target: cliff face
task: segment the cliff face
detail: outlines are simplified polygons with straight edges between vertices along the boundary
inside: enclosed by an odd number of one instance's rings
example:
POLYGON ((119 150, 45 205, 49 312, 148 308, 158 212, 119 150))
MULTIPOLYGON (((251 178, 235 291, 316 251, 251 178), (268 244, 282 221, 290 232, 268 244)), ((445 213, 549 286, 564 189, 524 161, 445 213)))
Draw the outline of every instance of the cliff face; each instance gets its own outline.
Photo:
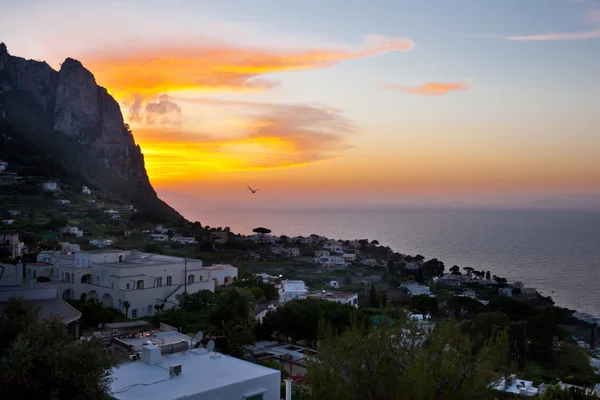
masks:
MULTIPOLYGON (((4 119, 22 131, 44 131, 44 139, 55 140, 68 138, 67 142, 72 144, 72 151, 84 151, 118 177, 137 189, 137 197, 153 197, 175 214, 177 213, 158 199, 150 183, 145 169, 144 160, 140 147, 136 145, 132 133, 124 123, 123 117, 118 103, 110 96, 105 88, 98 86, 92 73, 86 69, 79 61, 69 58, 63 62, 58 73, 44 62, 23 59, 9 54, 5 45, 0 42, 0 119, 4 119), (24 115, 28 115, 23 109, 28 107, 28 112, 40 120, 33 129, 24 115), (13 107, 6 107, 6 103, 11 103, 13 107)), ((86 171, 73 171, 78 174, 86 171)), ((86 167, 81 165, 73 169, 86 167)))

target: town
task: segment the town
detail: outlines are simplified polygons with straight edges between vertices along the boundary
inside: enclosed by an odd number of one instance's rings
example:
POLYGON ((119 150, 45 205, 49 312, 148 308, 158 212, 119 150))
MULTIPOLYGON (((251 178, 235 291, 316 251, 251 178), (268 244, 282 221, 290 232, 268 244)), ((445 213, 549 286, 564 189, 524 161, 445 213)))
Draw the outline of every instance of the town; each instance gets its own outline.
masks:
POLYGON ((0 252, 2 259, 0 282, 0 307, 6 307, 17 298, 40 309, 41 319, 57 315, 75 341, 99 340, 118 361, 110 388, 113 398, 122 399, 145 397, 176 398, 184 393, 242 395, 246 398, 278 399, 286 392, 300 400, 310 389, 310 372, 321 355, 319 341, 319 314, 333 323, 338 332, 351 330, 353 312, 359 312, 369 325, 382 327, 382 321, 402 321, 425 335, 447 319, 457 322, 464 333, 485 341, 496 327, 509 329, 517 346, 511 353, 519 361, 508 374, 490 381, 489 388, 509 395, 542 396, 550 388, 578 390, 588 396, 600 395, 600 350, 596 347, 599 319, 554 306, 553 301, 520 282, 509 282, 486 271, 454 266, 447 268, 442 261, 398 253, 372 239, 335 240, 314 234, 303 237, 274 236, 269 228, 257 227, 252 235, 235 234, 228 228, 203 227, 199 222, 161 223, 140 222, 132 205, 108 203, 84 185, 77 194, 55 182, 47 181, 39 184, 44 201, 56 204, 39 216, 25 203, 13 202, 1 210, 4 231, 0 236, 0 252), (232 324, 247 325, 242 335, 232 324), (208 372, 199 376, 190 372, 200 369, 208 372))

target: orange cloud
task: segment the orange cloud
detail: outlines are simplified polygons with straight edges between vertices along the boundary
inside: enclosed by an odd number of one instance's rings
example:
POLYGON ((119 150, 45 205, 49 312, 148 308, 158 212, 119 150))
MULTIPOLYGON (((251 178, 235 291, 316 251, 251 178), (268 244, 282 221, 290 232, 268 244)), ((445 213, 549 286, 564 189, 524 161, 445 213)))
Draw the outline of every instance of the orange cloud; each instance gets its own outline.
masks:
POLYGON ((263 77, 270 73, 330 67, 344 60, 361 58, 381 55, 391 51, 405 51, 414 48, 412 40, 389 38, 382 36, 367 36, 362 46, 358 50, 336 49, 276 50, 244 47, 226 44, 204 43, 193 45, 172 45, 159 47, 134 49, 128 48, 112 48, 106 51, 95 52, 83 57, 84 64, 93 71, 99 84, 107 87, 112 94, 121 99, 128 98, 135 94, 144 98, 152 98, 161 93, 184 90, 221 91, 253 91, 273 88, 279 82, 263 77))
POLYGON ((447 94, 451 91, 463 90, 467 90, 471 87, 463 83, 456 82, 454 83, 449 83, 432 82, 417 86, 413 86, 391 85, 384 86, 383 89, 391 90, 419 95, 432 96, 439 96, 447 94))
POLYGON ((338 113, 330 110, 301 105, 280 105, 264 103, 233 102, 209 99, 197 99, 192 101, 214 107, 242 108, 248 115, 239 118, 242 133, 226 136, 213 134, 209 135, 202 135, 179 129, 166 129, 146 128, 135 130, 136 140, 143 150, 149 175, 153 181, 170 180, 182 181, 200 179, 215 172, 270 169, 304 165, 337 157, 344 150, 350 147, 346 141, 347 137, 357 131, 356 127, 338 113))
POLYGON ((600 38, 600 29, 596 29, 588 31, 581 32, 559 33, 552 33, 535 35, 517 36, 512 36, 506 37, 506 39, 516 41, 566 41, 586 39, 600 38))

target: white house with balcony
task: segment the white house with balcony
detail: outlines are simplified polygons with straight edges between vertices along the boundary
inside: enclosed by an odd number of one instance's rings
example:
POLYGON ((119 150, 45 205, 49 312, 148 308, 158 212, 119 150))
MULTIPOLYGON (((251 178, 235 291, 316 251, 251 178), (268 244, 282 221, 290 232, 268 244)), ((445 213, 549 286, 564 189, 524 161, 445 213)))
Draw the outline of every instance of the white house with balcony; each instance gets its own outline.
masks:
POLYGON ((280 302, 286 302, 294 299, 299 297, 299 296, 308 292, 308 288, 306 286, 304 281, 300 280, 285 280, 281 282, 281 287, 279 290, 280 302))
MULTIPOLYGON (((130 305, 128 313, 131 318, 138 318, 155 314, 154 305, 164 303, 166 310, 178 305, 177 296, 185 292, 194 293, 203 290, 214 291, 215 285, 228 285, 237 277, 237 268, 227 265, 216 265, 204 268, 201 260, 122 250, 96 250, 67 255, 56 253, 49 255, 50 264, 41 268, 48 269, 47 273, 63 299, 95 299, 110 307, 114 307, 124 312, 123 302, 128 301, 130 305)), ((27 275, 29 279, 40 276, 39 271, 35 272, 28 266, 27 275)))

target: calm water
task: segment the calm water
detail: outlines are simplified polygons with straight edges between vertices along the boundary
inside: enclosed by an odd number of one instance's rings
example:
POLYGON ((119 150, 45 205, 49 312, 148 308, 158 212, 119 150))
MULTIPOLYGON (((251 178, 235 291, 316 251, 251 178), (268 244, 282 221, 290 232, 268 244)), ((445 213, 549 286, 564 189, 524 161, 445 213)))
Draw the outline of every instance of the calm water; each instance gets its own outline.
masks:
POLYGON ((230 226, 234 232, 250 233, 255 226, 269 227, 275 235, 285 234, 292 236, 315 233, 337 239, 375 239, 397 251, 412 255, 421 254, 428 258, 435 257, 445 262, 447 268, 453 265, 488 270, 511 281, 520 279, 527 286, 536 287, 542 294, 551 296, 558 305, 600 316, 600 211, 464 210, 369 209, 365 210, 258 210, 228 208, 206 210, 187 217, 212 226, 230 226))

